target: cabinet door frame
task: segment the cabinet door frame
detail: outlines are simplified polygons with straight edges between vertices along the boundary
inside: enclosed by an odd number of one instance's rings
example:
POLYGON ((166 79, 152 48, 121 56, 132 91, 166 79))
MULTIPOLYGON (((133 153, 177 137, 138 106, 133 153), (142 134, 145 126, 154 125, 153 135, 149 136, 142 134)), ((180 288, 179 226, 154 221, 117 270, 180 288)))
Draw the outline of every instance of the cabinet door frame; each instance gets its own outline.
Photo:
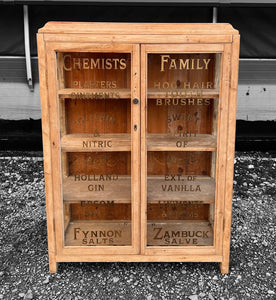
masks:
POLYGON ((114 255, 125 254, 138 254, 140 251, 140 165, 139 161, 140 155, 140 103, 134 104, 132 100, 136 98, 140 99, 140 53, 138 44, 88 43, 72 42, 46 42, 44 45, 46 53, 45 58, 45 65, 40 64, 40 68, 47 70, 46 79, 48 89, 47 96, 47 112, 45 109, 43 118, 49 125, 49 132, 43 132, 43 140, 50 139, 49 150, 49 155, 45 156, 45 165, 52 165, 50 177, 45 176, 45 184, 48 190, 47 205, 47 219, 54 224, 48 232, 49 240, 55 241, 55 250, 51 244, 51 253, 55 253, 56 261, 73 261, 73 257, 77 256, 82 257, 81 261, 85 261, 85 256, 101 255, 106 254, 114 255), (95 247, 87 246, 64 246, 64 225, 62 179, 62 169, 61 165, 62 159, 60 132, 61 128, 59 119, 62 113, 59 108, 58 83, 58 76, 57 71, 58 65, 57 52, 87 52, 118 53, 131 53, 131 98, 130 96, 131 105, 131 198, 132 210, 131 208, 132 224, 131 229, 132 237, 130 246, 99 246, 95 247))
POLYGON ((145 255, 156 255, 164 257, 171 255, 184 255, 190 257, 192 261, 196 261, 198 256, 206 256, 206 262, 211 256, 219 258, 222 262, 222 253, 224 222, 225 183, 226 177, 226 165, 227 159, 226 154, 227 150, 228 118, 228 106, 230 87, 231 55, 232 43, 218 44, 169 44, 141 44, 141 101, 142 105, 141 110, 141 199, 141 253, 145 255), (217 133, 216 167, 215 174, 216 183, 215 192, 215 217, 213 246, 147 246, 147 67, 147 55, 153 53, 159 54, 186 53, 216 53, 221 54, 220 73, 218 118, 217 133))

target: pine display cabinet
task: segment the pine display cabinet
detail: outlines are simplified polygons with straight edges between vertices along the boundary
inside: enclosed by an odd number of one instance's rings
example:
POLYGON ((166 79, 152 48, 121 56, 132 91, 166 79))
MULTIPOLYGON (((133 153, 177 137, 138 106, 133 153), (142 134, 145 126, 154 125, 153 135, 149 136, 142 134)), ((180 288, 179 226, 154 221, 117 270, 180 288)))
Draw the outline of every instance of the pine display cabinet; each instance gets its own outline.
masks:
POLYGON ((228 24, 67 23, 49 22, 37 33, 38 45, 45 179, 49 259, 50 272, 56 272, 58 262, 220 262, 221 273, 227 273, 229 268, 229 258, 236 110, 239 46, 239 33, 228 24))

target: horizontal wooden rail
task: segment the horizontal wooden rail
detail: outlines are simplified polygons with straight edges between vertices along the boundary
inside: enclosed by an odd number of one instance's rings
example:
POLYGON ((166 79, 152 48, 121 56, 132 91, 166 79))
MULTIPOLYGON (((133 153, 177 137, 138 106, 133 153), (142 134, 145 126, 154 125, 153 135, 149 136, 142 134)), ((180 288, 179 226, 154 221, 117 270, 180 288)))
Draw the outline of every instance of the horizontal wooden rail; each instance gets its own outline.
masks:
MULTIPOLYGON (((131 177, 127 175, 89 175, 83 174, 64 178, 63 183, 63 198, 65 203, 79 203, 82 201, 89 201, 92 203, 100 204, 102 202, 112 201, 115 203, 131 203, 131 177)), ((154 204, 166 201, 176 203, 189 202, 202 203, 214 203, 215 199, 215 180, 209 176, 169 175, 159 176, 149 175, 147 178, 147 195, 148 203, 154 204), (174 177, 174 181, 170 180, 174 177), (190 181, 191 177, 193 181, 190 181)))
POLYGON ((174 134, 176 135, 168 134, 147 134, 147 143, 148 151, 216 151, 217 145, 217 137, 213 135, 207 134, 200 134, 193 136, 193 135, 186 137, 180 136, 180 134, 174 134))

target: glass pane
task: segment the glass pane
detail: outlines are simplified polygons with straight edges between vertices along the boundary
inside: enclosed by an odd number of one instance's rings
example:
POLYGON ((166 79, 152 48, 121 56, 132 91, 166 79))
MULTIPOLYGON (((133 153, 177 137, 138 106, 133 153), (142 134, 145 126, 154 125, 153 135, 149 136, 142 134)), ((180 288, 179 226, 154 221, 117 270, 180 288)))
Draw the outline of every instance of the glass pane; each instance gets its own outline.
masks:
POLYGON ((131 91, 130 87, 131 57, 130 53, 60 53, 57 55, 59 64, 58 71, 59 78, 61 142, 62 150, 63 187, 65 246, 118 246, 131 245, 132 241, 131 222, 131 130, 131 91))
POLYGON ((164 53, 160 54, 148 54, 147 110, 147 199, 148 203, 147 212, 147 245, 152 246, 208 246, 213 244, 214 218, 216 157, 218 96, 220 61, 220 55, 207 53, 196 54, 192 53, 164 53))

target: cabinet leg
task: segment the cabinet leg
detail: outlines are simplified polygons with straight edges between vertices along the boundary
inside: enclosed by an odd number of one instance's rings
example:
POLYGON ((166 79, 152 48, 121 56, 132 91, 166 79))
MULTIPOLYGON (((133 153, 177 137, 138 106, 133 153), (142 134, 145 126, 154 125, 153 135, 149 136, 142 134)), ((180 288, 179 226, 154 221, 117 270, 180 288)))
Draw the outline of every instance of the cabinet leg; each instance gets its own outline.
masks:
POLYGON ((52 273, 56 273, 58 269, 58 262, 49 262, 49 272, 52 273))
POLYGON ((222 274, 227 274, 229 271, 229 261, 227 260, 220 263, 220 270, 222 274))

